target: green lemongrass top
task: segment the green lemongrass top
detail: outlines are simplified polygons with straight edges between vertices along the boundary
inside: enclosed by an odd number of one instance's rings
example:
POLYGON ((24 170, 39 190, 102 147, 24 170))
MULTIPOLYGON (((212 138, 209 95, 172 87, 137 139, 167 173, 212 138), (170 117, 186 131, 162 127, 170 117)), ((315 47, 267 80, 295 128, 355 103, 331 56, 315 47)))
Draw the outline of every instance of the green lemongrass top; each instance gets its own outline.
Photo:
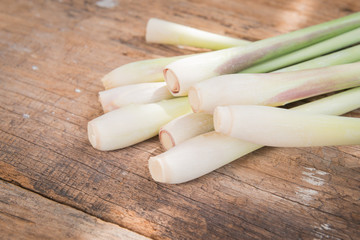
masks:
POLYGON ((351 15, 324 23, 299 30, 278 36, 258 41, 250 44, 244 47, 237 47, 201 54, 178 60, 170 64, 165 68, 164 73, 167 84, 172 93, 176 96, 182 96, 186 95, 190 87, 197 82, 216 76, 226 74, 239 72, 253 65, 297 50, 306 47, 360 27, 360 13, 356 13, 351 15))
POLYGON ((263 73, 272 71, 300 62, 311 59, 318 56, 340 49, 356 44, 360 43, 360 28, 347 32, 335 37, 331 38, 310 46, 288 54, 267 61, 262 63, 257 64, 251 67, 241 71, 240 73, 263 73))
POLYGON ((350 112, 356 109, 360 108, 360 87, 356 87, 351 89, 322 98, 296 107, 292 108, 292 110, 304 111, 304 112, 324 114, 333 115, 342 115, 346 113, 350 112))
POLYGON ((343 64, 355 62, 360 61, 360 45, 355 45, 357 46, 350 47, 336 52, 319 57, 294 65, 274 71, 275 72, 281 72, 296 71, 300 70, 318 68, 330 66, 343 64))
POLYGON ((190 46, 215 50, 217 50, 237 46, 246 45, 251 42, 245 40, 228 37, 208 32, 183 25, 159 19, 155 18, 150 18, 147 24, 146 33, 146 41, 153 43, 169 44, 190 46))

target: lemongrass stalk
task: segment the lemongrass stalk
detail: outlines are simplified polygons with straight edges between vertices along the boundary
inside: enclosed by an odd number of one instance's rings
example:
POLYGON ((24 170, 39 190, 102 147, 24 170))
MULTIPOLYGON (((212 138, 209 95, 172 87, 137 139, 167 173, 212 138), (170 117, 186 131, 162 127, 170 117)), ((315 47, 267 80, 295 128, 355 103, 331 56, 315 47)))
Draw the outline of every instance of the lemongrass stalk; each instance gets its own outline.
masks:
POLYGON ((318 43, 291 53, 255 65, 251 67, 241 71, 240 73, 261 73, 273 71, 290 65, 317 57, 324 54, 356 44, 360 42, 360 28, 344 33, 340 35, 318 43))
POLYGON ((245 46, 226 49, 201 54, 178 60, 166 66, 164 73, 165 79, 169 88, 173 95, 178 96, 186 96, 189 88, 196 83, 215 76, 226 74, 235 73, 245 69, 253 65, 300 49, 349 31, 354 29, 360 26, 360 13, 356 13, 351 15, 338 19, 310 27, 278 36, 258 41, 245 46))
MULTIPOLYGON (((206 132, 204 130, 213 131, 213 122, 200 120, 201 126, 199 129, 199 122, 195 120, 195 117, 208 116, 208 119, 212 119, 212 115, 208 114, 192 113, 191 114, 179 117, 179 119, 186 119, 188 115, 190 117, 195 121, 184 121, 185 120, 178 121, 175 119, 163 127, 160 131, 159 135, 162 146, 167 150, 176 145, 186 140, 206 132), (200 128, 202 131, 199 131, 200 128)), ((323 67, 342 64, 347 63, 355 62, 360 60, 360 44, 325 56, 316 58, 284 69, 275 72, 288 71, 310 69, 319 67, 323 67)), ((332 106, 329 106, 330 112, 333 112, 335 107, 340 107, 339 111, 343 111, 343 107, 342 104, 338 104, 333 101, 332 106)), ((314 104, 314 106, 321 106, 320 104, 314 104)), ((314 112, 318 112, 322 109, 312 111, 314 112)), ((349 106, 351 110, 352 106, 349 106)))
POLYGON ((187 98, 174 98, 176 99, 164 100, 157 103, 141 104, 135 104, 129 105, 107 113, 93 120, 88 123, 88 137, 90 142, 94 148, 105 151, 123 148, 140 142, 155 136, 158 134, 159 128, 173 119, 191 111, 187 98))
POLYGON ((166 82, 154 82, 152 83, 146 83, 134 84, 123 86, 118 87, 111 89, 99 92, 99 100, 105 113, 125 106, 131 104, 141 104, 159 102, 159 101, 173 98, 173 95, 169 91, 166 86, 166 82))
POLYGON ((155 18, 150 18, 147 24, 146 33, 146 41, 153 43, 169 44, 186 46, 190 46, 215 50, 217 50, 237 46, 245 45, 251 42, 245 40, 228 37, 212 33, 176 23, 155 18))
POLYGON ((185 141, 186 140, 196 136, 213 130, 213 119, 212 115, 208 114, 200 113, 190 113, 179 117, 171 121, 162 127, 159 132, 159 138, 161 143, 163 147, 167 150, 185 141))
POLYGON ((333 116, 322 114, 307 113, 303 112, 266 106, 242 105, 234 105, 232 106, 225 106, 217 107, 214 112, 214 123, 215 131, 246 141, 267 146, 284 147, 301 147, 324 146, 347 145, 353 145, 360 144, 360 118, 333 116))
POLYGON ((348 88, 355 87, 360 85, 360 62, 353 63, 315 69, 290 72, 274 73, 236 74, 222 75, 199 83, 195 85, 190 89, 188 98, 194 112, 203 112, 211 114, 216 106, 233 105, 256 105, 279 106, 302 99, 318 95, 348 88))
POLYGON ((346 113, 350 112, 356 109, 360 108, 360 87, 357 87, 326 97, 292 108, 291 110, 311 113, 315 113, 329 115, 342 115, 346 113))
MULTIPOLYGON (((180 144, 161 154, 149 159, 149 168, 151 176, 154 180, 159 182, 173 184, 186 182, 198 178, 227 164, 263 146, 251 143, 231 137, 215 132, 209 132, 190 139, 180 144)), ((358 87, 309 103, 300 106, 292 109, 322 114, 332 114, 340 115, 353 110, 360 108, 360 87, 358 87)))
POLYGON ((154 157, 150 157, 148 165, 151 176, 155 181, 163 183, 176 184, 186 182, 192 180, 208 173, 236 159, 240 156, 251 152, 261 147, 261 146, 254 144, 245 142, 238 139, 227 136, 223 134, 212 131, 192 138, 176 146, 161 154, 154 157))
MULTIPOLYGON (((182 56, 168 57, 137 61, 123 65, 113 70, 107 74, 102 78, 102 82, 106 90, 107 89, 132 84, 151 82, 159 82, 164 81, 163 69, 170 63, 180 59, 188 57, 193 55, 180 55, 182 56)), ((245 45, 245 40, 238 40, 238 45, 245 45)), ((207 44, 204 41, 203 44, 207 44)), ((200 45, 199 47, 205 47, 200 45)))
POLYGON ((300 63, 287 67, 274 71, 275 72, 283 72, 296 71, 300 70, 318 68, 330 66, 343 64, 355 62, 360 61, 360 45, 355 45, 357 46, 350 47, 336 52, 319 57, 300 63))
POLYGON ((153 59, 137 61, 123 65, 113 70, 104 76, 101 80, 105 88, 105 89, 109 89, 121 86, 132 84, 152 82, 159 82, 164 81, 163 70, 166 65, 182 58, 188 57, 190 55, 182 55, 184 56, 169 57, 153 59))

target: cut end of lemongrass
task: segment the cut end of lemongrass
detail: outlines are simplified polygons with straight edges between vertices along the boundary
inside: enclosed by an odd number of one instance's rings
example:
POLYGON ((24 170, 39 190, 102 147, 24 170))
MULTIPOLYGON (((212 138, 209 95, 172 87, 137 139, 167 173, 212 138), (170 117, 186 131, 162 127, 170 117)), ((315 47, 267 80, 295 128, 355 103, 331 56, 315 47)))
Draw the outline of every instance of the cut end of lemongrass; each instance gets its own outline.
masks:
POLYGON ((173 71, 167 68, 165 69, 164 70, 164 74, 165 80, 169 90, 170 90, 172 94, 175 94, 180 92, 180 87, 177 76, 176 75, 173 71))
POLYGON ((106 91, 100 91, 98 94, 98 101, 99 101, 104 112, 105 113, 109 112, 116 109, 113 105, 114 104, 110 101, 112 100, 108 100, 106 94, 103 93, 106 91))
POLYGON ((99 136, 98 130, 95 124, 94 125, 92 121, 91 120, 88 124, 87 128, 88 132, 88 137, 89 141, 94 148, 96 149, 100 149, 100 140, 98 136, 99 136))
POLYGON ((176 145, 174 140, 170 133, 167 131, 163 129, 162 128, 159 132, 159 139, 163 147, 167 150, 175 146, 176 145))
POLYGON ((188 99, 190 104, 193 111, 193 112, 197 113, 200 112, 200 108, 201 104, 200 105, 201 98, 199 97, 200 91, 199 93, 195 87, 191 87, 189 90, 188 95, 188 99))
POLYGON ((214 128, 216 132, 220 132, 225 134, 229 134, 232 128, 233 123, 232 120, 232 116, 231 109, 227 107, 223 107, 219 106, 220 107, 216 107, 214 111, 214 128))
POLYGON ((162 21, 155 18, 150 18, 148 21, 146 26, 145 37, 146 42, 156 42, 156 34, 153 34, 158 32, 156 26, 157 26, 157 22, 162 21))
POLYGON ((151 157, 149 160, 148 165, 151 177, 152 177, 154 181, 162 183, 166 183, 166 177, 165 170, 162 163, 161 158, 157 157, 151 157))
POLYGON ((212 115, 203 113, 190 113, 181 116, 171 121, 165 125, 161 127, 159 134, 161 144, 162 144, 164 149, 168 150, 173 147, 180 144, 185 141, 196 136, 213 130, 213 119, 212 115))
POLYGON ((102 83, 105 89, 109 89, 113 87, 112 80, 113 74, 114 73, 110 72, 104 76, 101 80, 102 83))

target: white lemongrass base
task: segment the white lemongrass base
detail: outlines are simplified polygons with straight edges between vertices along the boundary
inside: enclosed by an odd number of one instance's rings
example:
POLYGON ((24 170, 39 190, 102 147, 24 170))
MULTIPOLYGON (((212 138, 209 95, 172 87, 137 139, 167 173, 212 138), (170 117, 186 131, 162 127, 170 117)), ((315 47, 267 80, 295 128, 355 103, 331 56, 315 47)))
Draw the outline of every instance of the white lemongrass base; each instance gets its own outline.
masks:
POLYGON ((159 82, 164 81, 163 70, 166 65, 182 58, 190 56, 191 55, 185 55, 181 56, 144 60, 138 61, 126 64, 119 67, 113 70, 104 76, 101 80, 105 88, 105 89, 109 89, 121 86, 132 84, 154 82, 159 82))
POLYGON ((155 82, 153 83, 146 83, 134 84, 123 86, 118 87, 111 89, 99 92, 99 100, 105 113, 125 106, 131 104, 141 104, 159 102, 159 101, 174 98, 166 86, 166 82, 155 82))
POLYGON ((186 140, 196 136, 213 130, 213 119, 212 115, 208 114, 200 113, 190 113, 179 117, 171 121, 162 127, 159 132, 159 138, 161 143, 163 147, 167 150, 185 141, 186 140))
POLYGON ((224 36, 208 32, 183 25, 155 18, 151 18, 147 23, 146 34, 146 41, 154 43, 169 44, 177 45, 190 46, 215 50, 217 50, 237 46, 245 45, 251 42, 248 41, 224 36))
POLYGON ((129 105, 107 113, 93 120, 88 123, 88 137, 90 142, 94 148, 105 151, 123 148, 140 142, 155 136, 157 135, 161 127, 173 119, 187 113, 191 112, 191 109, 186 98, 175 98, 177 99, 164 100, 160 102, 147 104, 135 104, 129 105))
POLYGON ((149 159, 149 168, 151 176, 155 181, 174 184, 178 183, 182 183, 196 178, 212 171, 232 161, 242 155, 244 155, 261 147, 261 146, 255 144, 249 143, 215 132, 209 132, 190 139, 170 149, 164 153, 149 159))

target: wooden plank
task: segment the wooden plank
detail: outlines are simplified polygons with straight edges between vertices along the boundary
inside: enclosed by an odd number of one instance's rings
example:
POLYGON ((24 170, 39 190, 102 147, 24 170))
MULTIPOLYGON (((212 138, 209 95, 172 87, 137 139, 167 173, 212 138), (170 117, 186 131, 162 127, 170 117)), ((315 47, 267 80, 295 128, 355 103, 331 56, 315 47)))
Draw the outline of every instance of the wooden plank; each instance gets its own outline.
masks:
POLYGON ((104 239, 108 240, 115 239, 143 240, 149 239, 114 224, 108 223, 73 208, 60 204, 29 191, 0 180, 0 226, 2 239, 104 239))
MULTIPOLYGON (((178 185, 159 184, 152 181, 147 168, 147 158, 162 152, 159 142, 154 138, 126 149, 109 152, 100 152, 92 149, 87 140, 86 122, 102 113, 97 98, 97 92, 103 89, 99 79, 110 70, 125 63, 142 59, 192 53, 192 49, 181 49, 176 47, 145 43, 144 32, 146 21, 151 17, 158 17, 219 33, 251 40, 258 40, 346 15, 360 10, 360 2, 351 0, 337 1, 268 1, 262 0, 224 1, 152 1, 151 12, 145 1, 117 1, 117 6, 110 8, 102 8, 96 5, 96 1, 18 1, 2 0, 0 7, 0 178, 102 219, 155 239, 347 239, 360 238, 360 208, 359 204, 360 160, 360 146, 313 148, 263 148, 195 181, 178 185)), ((360 117, 360 109, 352 112, 349 116, 360 117)))

